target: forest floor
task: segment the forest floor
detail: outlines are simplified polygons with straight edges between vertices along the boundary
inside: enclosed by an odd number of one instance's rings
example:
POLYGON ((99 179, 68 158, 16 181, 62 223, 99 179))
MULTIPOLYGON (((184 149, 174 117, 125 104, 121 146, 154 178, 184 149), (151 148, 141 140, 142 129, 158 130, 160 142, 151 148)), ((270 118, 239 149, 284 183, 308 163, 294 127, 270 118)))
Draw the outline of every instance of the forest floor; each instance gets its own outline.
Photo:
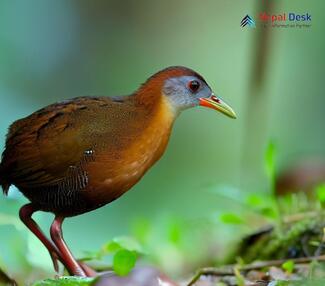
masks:
POLYGON ((199 271, 189 283, 185 283, 182 285, 191 286, 262 286, 307 285, 311 285, 315 286, 320 285, 325 285, 325 271, 324 273, 325 266, 324 262, 325 256, 318 256, 320 257, 300 258, 285 261, 281 260, 257 262, 252 264, 241 267, 237 266, 231 266, 219 268, 206 268, 199 271))

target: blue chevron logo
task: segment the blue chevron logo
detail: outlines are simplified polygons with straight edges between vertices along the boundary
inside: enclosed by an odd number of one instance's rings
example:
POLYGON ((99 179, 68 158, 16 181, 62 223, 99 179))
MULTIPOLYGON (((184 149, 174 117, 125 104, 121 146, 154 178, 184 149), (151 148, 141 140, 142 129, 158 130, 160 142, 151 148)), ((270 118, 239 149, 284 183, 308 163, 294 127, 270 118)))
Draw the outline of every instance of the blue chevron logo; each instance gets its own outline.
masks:
POLYGON ((248 15, 246 15, 241 21, 241 25, 240 23, 241 27, 242 27, 249 26, 247 27, 255 28, 255 22, 252 17, 251 17, 248 15))

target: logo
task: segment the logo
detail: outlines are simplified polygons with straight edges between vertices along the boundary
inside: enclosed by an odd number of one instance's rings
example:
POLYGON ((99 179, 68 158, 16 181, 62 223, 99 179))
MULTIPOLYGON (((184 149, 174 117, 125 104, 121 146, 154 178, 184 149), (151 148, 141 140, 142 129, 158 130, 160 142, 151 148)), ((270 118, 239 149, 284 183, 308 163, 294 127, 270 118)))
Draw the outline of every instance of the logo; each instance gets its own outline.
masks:
POLYGON ((241 21, 240 26, 243 27, 248 27, 253 28, 258 27, 269 28, 267 27, 276 28, 310 28, 312 25, 312 15, 308 12, 303 13, 289 12, 276 13, 270 14, 265 11, 262 11, 255 15, 256 22, 251 16, 247 14, 241 21))
POLYGON ((241 27, 243 27, 247 26, 253 28, 255 27, 255 22, 252 17, 251 17, 248 15, 246 15, 241 21, 241 27))
POLYGON ((265 12, 261 12, 259 16, 260 20, 264 22, 288 22, 286 21, 294 22, 292 21, 299 22, 311 22, 311 14, 307 13, 303 14, 291 13, 293 12, 287 13, 286 12, 279 14, 269 14, 265 12))
POLYGON ((304 14, 291 12, 286 12, 275 14, 268 14, 268 13, 264 11, 259 14, 259 19, 261 23, 264 27, 270 26, 273 28, 307 28, 311 27, 312 19, 311 14, 309 13, 302 13, 304 14))

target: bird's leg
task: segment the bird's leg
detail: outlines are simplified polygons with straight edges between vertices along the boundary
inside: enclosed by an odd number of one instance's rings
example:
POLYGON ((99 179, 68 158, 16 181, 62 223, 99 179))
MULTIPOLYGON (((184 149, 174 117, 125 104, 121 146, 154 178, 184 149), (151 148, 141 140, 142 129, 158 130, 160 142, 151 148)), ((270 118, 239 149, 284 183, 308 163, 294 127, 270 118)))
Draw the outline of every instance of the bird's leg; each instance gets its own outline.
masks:
POLYGON ((51 236, 54 243, 60 252, 61 255, 63 260, 65 261, 65 265, 70 274, 78 276, 86 277, 86 274, 82 267, 80 266, 73 256, 66 244, 63 238, 62 229, 62 225, 64 218, 65 217, 60 216, 56 216, 51 226, 50 231, 51 236))
MULTIPOLYGON (((25 205, 20 209, 19 214, 21 221, 26 225, 28 229, 32 231, 36 237, 40 240, 47 249, 51 257, 55 271, 58 272, 59 270, 58 260, 60 260, 64 266, 68 268, 68 264, 63 258, 57 247, 53 243, 53 242, 48 239, 37 224, 32 218, 33 213, 40 210, 31 203, 25 205)), ((95 271, 85 264, 81 262, 77 262, 84 271, 88 277, 93 277, 97 275, 96 271, 95 271)))
POLYGON ((58 272, 59 270, 58 259, 60 259, 60 255, 58 250, 54 244, 47 238, 37 224, 32 218, 32 214, 40 209, 36 208, 33 204, 30 203, 25 205, 20 209, 19 214, 21 220, 27 227, 43 244, 47 249, 51 257, 55 271, 58 272))

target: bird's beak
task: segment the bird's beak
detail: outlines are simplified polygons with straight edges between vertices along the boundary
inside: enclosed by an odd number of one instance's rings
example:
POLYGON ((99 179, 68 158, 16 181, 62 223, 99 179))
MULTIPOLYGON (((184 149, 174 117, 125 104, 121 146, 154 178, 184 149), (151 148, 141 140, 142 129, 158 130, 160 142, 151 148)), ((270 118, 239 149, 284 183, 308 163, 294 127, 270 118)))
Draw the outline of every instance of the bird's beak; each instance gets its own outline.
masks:
POLYGON ((228 105, 220 98, 213 94, 208 98, 200 98, 200 106, 203 106, 214 109, 234 119, 236 118, 236 115, 232 108, 228 105))

